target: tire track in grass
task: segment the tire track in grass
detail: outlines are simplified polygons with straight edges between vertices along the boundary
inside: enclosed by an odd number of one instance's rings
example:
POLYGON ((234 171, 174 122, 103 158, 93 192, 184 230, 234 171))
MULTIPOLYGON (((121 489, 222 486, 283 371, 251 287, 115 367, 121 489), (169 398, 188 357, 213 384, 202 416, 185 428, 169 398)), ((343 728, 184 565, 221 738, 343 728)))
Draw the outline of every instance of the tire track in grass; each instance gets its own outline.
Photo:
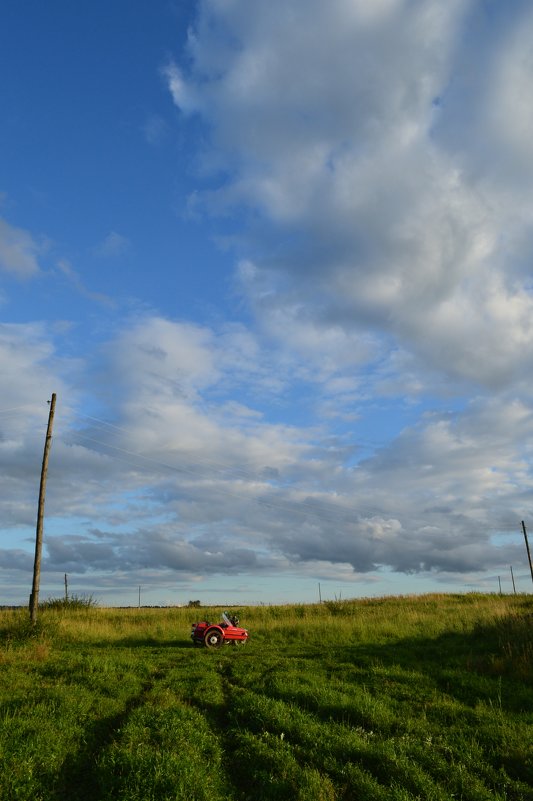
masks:
POLYGON ((142 682, 139 692, 129 697, 121 711, 115 714, 102 717, 86 730, 84 745, 75 753, 66 758, 54 784, 58 799, 67 798, 71 801, 98 801, 101 793, 101 785, 98 766, 98 757, 114 740, 134 711, 144 705, 149 694, 157 683, 164 678, 165 672, 157 668, 150 678, 142 682))
POLYGON ((208 654, 203 652, 204 659, 196 674, 189 676, 187 690, 190 702, 204 717, 218 743, 222 753, 226 785, 228 790, 222 801, 284 801, 335 801, 338 796, 329 777, 315 768, 297 760, 290 752, 290 748, 280 740, 276 743, 267 738, 257 738, 240 723, 236 728, 233 712, 235 692, 240 690, 235 680, 234 671, 241 658, 248 656, 225 653, 208 654), (274 747, 281 743, 280 751, 274 747))
MULTIPOLYGON (((209 718, 212 726, 216 730, 227 756, 228 778, 233 785, 234 799, 241 801, 335 801, 345 796, 335 786, 327 771, 318 769, 301 749, 296 749, 281 735, 273 735, 266 730, 259 733, 252 730, 245 719, 236 714, 239 694, 244 691, 236 679, 236 669, 242 663, 240 659, 235 657, 218 661, 217 668, 223 699, 215 708, 200 701, 199 706, 209 718)), ((360 786, 365 784, 373 790, 366 796, 373 801, 380 801, 380 796, 371 777, 361 776, 360 786)), ((272 667, 263 671, 264 675, 273 673, 276 668, 272 667)))
MULTIPOLYGON (((42 801, 61 801, 81 795, 80 783, 90 776, 94 744, 105 739, 145 687, 148 680, 148 669, 121 654, 112 658, 95 660, 83 653, 69 654, 30 664, 31 684, 25 685, 24 702, 13 720, 3 721, 3 739, 9 731, 8 748, 2 748, 3 766, 0 791, 1 798, 19 798, 23 801, 38 798, 42 801)), ((28 667, 25 662, 21 673, 25 674, 28 667)), ((20 688, 13 682, 19 693, 20 688)))
MULTIPOLYGON (((398 792, 405 798, 450 799, 450 793, 474 800, 505 798, 520 798, 520 787, 512 787, 507 777, 497 777, 494 773, 481 777, 476 774, 475 765, 464 764, 457 753, 450 759, 450 753, 433 747, 424 748, 423 742, 411 732, 395 726, 395 732, 368 731, 337 720, 324 720, 323 716, 288 701, 287 697, 273 699, 264 688, 259 689, 256 682, 254 686, 234 690, 234 726, 244 732, 243 738, 249 751, 256 743, 256 759, 260 759, 268 744, 273 754, 290 745, 295 759, 304 765, 309 764, 332 777, 339 789, 344 785, 349 799, 351 793, 357 793, 357 798, 398 798, 398 792)), ((263 671, 263 676, 273 675, 271 671, 263 671)))
POLYGON ((521 770, 505 770, 502 758, 516 746, 516 753, 525 753, 519 742, 519 735, 513 734, 502 718, 498 725, 484 732, 489 725, 488 709, 486 717, 441 693, 432 678, 411 670, 393 674, 380 668, 378 677, 373 670, 367 675, 358 670, 351 681, 331 680, 324 663, 282 659, 275 657, 275 671, 272 665, 250 666, 242 671, 241 680, 244 689, 254 693, 251 716, 261 707, 261 695, 265 704, 277 701, 293 710, 296 717, 299 711, 314 719, 316 726, 322 726, 325 740, 334 731, 356 732, 370 740, 385 766, 371 770, 379 776, 404 770, 407 776, 414 776, 413 793, 417 782, 438 787, 432 794, 440 793, 442 788, 466 799, 505 799, 509 801, 523 801, 533 797, 533 792, 527 783, 527 769, 523 764, 521 770), (449 708, 453 730, 449 733, 439 725, 440 718, 431 721, 427 705, 444 704, 449 708), (396 685, 399 678, 403 682, 409 679, 409 693, 402 686, 400 694, 396 685), (389 757, 394 765, 391 770, 385 768, 389 757))
POLYGON ((146 801, 151 798, 160 801, 233 801, 231 783, 227 780, 224 753, 220 740, 220 729, 211 722, 217 719, 224 702, 218 676, 218 669, 214 661, 191 649, 166 669, 165 678, 150 690, 143 705, 134 710, 120 732, 120 737, 110 743, 100 756, 99 767, 106 790, 99 800, 146 801))
POLYGON ((245 731, 241 738, 244 747, 255 751, 255 758, 261 757, 266 745, 280 764, 290 757, 297 763, 326 777, 334 789, 333 798, 356 798, 380 801, 390 798, 387 787, 376 773, 370 757, 370 747, 361 737, 354 735, 347 742, 345 730, 333 737, 331 727, 294 705, 271 698, 262 691, 243 689, 235 695, 234 724, 245 731))
POLYGON ((239 787, 235 783, 234 758, 234 743, 230 727, 229 709, 231 708, 232 686, 232 661, 236 654, 232 649, 231 654, 200 650, 195 652, 196 659, 193 672, 189 671, 185 681, 181 685, 181 690, 190 705, 201 714, 220 750, 222 756, 220 769, 223 773, 223 782, 226 788, 226 793, 221 801, 233 801, 241 798, 239 787))
POLYGON ((133 714, 121 734, 120 740, 115 742, 103 753, 99 763, 105 791, 104 799, 122 799, 126 801, 145 801, 150 798, 159 801, 219 801, 229 798, 225 784, 223 768, 223 756, 218 743, 204 717, 189 704, 185 704, 166 688, 162 688, 156 692, 147 705, 133 714))
MULTIPOLYGON (((259 798, 311 801, 327 801, 334 799, 381 801, 391 798, 385 785, 363 764, 348 764, 324 746, 325 722, 317 719, 307 710, 301 710, 298 697, 292 698, 289 691, 282 699, 276 699, 274 689, 284 684, 289 689, 284 673, 288 668, 292 673, 297 672, 300 681, 313 673, 300 651, 297 658, 275 658, 274 663, 263 662, 247 665, 241 670, 240 683, 234 676, 231 686, 234 701, 230 714, 230 724, 235 732, 235 747, 243 767, 243 773, 249 772, 255 781, 263 781, 263 793, 259 798), (277 707, 278 715, 271 716, 268 710, 277 707)), ((258 798, 257 793, 242 798, 258 798)))
MULTIPOLYGON (((73 801, 145 801, 149 799, 195 801, 232 801, 232 796, 225 779, 217 733, 208 728, 206 715, 193 707, 194 688, 191 681, 197 654, 188 654, 176 661, 159 663, 142 683, 138 692, 131 696, 119 712, 100 719, 87 729, 85 743, 77 752, 65 760, 60 775, 53 780, 54 792, 49 798, 73 801), (210 768, 211 774, 205 775, 206 767, 210 768), (197 779, 204 772, 202 780, 197 779)), ((205 679, 209 677, 201 667, 200 673, 205 679)))

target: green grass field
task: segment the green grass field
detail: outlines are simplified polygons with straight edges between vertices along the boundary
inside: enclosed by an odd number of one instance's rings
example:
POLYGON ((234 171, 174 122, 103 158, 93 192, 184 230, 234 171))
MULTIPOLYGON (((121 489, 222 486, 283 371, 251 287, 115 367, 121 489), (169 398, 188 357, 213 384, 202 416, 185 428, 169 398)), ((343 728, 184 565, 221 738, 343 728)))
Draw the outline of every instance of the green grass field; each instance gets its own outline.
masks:
POLYGON ((412 800, 523 801, 533 797, 533 596, 443 595, 334 602, 313 606, 261 607, 237 610, 252 638, 246 646, 209 651, 193 648, 188 637, 193 619, 216 619, 219 611, 179 609, 111 609, 42 610, 35 631, 29 628, 27 612, 0 612, 0 801, 168 801, 257 801, 412 800))

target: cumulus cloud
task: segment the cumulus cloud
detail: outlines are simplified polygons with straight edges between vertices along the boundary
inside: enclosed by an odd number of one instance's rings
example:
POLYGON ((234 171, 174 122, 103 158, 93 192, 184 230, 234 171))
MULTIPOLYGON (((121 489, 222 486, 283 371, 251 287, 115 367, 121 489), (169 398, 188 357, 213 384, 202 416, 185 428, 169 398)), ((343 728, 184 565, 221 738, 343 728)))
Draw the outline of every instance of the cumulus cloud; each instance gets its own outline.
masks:
MULTIPOLYGON (((512 537, 515 507, 530 503, 533 412, 523 401, 474 399, 461 415, 431 413, 370 456, 351 462, 357 451, 319 429, 268 423, 255 407, 236 403, 231 394, 232 360, 222 358, 225 341, 208 328, 152 317, 125 326, 105 347, 105 362, 94 352, 102 371, 93 391, 107 409, 107 420, 62 408, 50 466, 47 508, 51 523, 46 542, 45 570, 50 574, 65 572, 98 576, 121 571, 130 576, 174 574, 185 580, 207 573, 281 574, 316 569, 322 575, 361 576, 384 567, 405 573, 426 571, 468 573, 519 562, 521 550, 512 537), (496 530, 505 538, 497 547, 490 539, 496 530), (62 532, 62 521, 76 521, 71 532, 62 532), (113 373, 112 393, 106 398, 106 386, 113 373)), ((34 488, 28 486, 29 464, 37 477, 43 437, 9 435, 10 423, 3 418, 0 453, 11 489, 2 502, 2 514, 8 526, 29 526, 34 516, 34 488)), ((25 359, 38 382, 38 369, 54 363, 54 354, 42 330, 33 331, 34 346, 23 345, 19 330, 7 330, 3 339, 14 348, 13 363, 25 359)), ((4 552, 5 570, 25 563, 17 546, 4 552)), ((11 402, 28 400, 34 386, 20 387, 11 402)), ((3 367, 10 363, 4 349, 3 367)))
POLYGON ((531 178, 531 159, 533 155, 533 98, 531 82, 533 77, 533 59, 530 44, 533 33, 533 14, 528 7, 508 28, 503 42, 496 52, 489 77, 492 89, 484 94, 485 120, 489 127, 489 133, 494 145, 500 149, 500 156, 504 157, 507 174, 515 180, 525 170, 528 177, 531 178))
POLYGON ((174 101, 181 111, 188 114, 198 110, 198 102, 195 91, 189 87, 184 79, 183 74, 177 64, 171 61, 162 70, 163 77, 166 79, 174 101))
MULTIPOLYGON (((525 561, 516 534, 517 517, 532 515, 533 401, 528 377, 533 359, 533 329, 530 258, 532 230, 529 87, 533 78, 529 44, 533 16, 522 2, 490 31, 490 45, 482 43, 483 8, 475 2, 428 0, 286 0, 257 4, 203 0, 189 40, 186 66, 170 62, 163 73, 184 121, 197 114, 208 126, 199 155, 202 178, 211 170, 208 191, 194 195, 197 212, 236 214, 243 225, 235 282, 253 314, 253 323, 200 324, 149 313, 115 321, 93 346, 88 340, 81 367, 60 360, 50 331, 39 325, 0 328, 0 369, 9 378, 5 409, 32 402, 45 385, 70 397, 58 420, 49 480, 45 569, 50 573, 74 572, 102 585, 145 580, 194 581, 205 575, 304 575, 352 582, 384 570, 465 578, 525 561), (386 404, 395 402, 398 420, 388 420, 386 404)), ((27 478, 39 469, 45 408, 36 426, 0 415, 0 457, 10 492, 0 503, 6 526, 24 531, 34 517, 34 499, 27 478)), ((28 561, 19 540, 2 552, 3 570, 20 571, 28 561)), ((104 255, 121 255, 125 242, 110 233, 104 255)), ((76 283, 72 268, 63 261, 62 273, 76 283)))
POLYGON ((55 360, 53 337, 44 324, 35 323, 31 324, 4 323, 0 325, 0 370, 3 378, 1 408, 6 409, 30 406, 35 411, 39 402, 36 398, 43 398, 43 393, 51 393, 59 383, 53 375, 51 368, 55 360))
POLYGON ((194 107, 213 128, 210 163, 227 165, 219 190, 205 194, 206 208, 254 208, 268 225, 275 248, 251 237, 248 266, 241 270, 242 288, 256 314, 271 330, 287 331, 289 342, 313 341, 314 330, 321 330, 323 344, 341 327, 349 337, 362 339, 353 352, 370 359, 368 335, 388 346, 390 339, 415 354, 428 367, 451 377, 491 387, 512 384, 519 372, 531 368, 533 302, 529 280, 507 261, 526 259, 532 221, 530 201, 494 180, 499 160, 514 158, 518 172, 529 170, 531 141, 527 99, 532 75, 527 41, 533 15, 517 8, 514 25, 507 25, 477 77, 480 94, 487 99, 471 112, 470 127, 484 138, 460 144, 445 132, 466 117, 453 96, 479 20, 475 3, 420 1, 305 3, 299 0, 256 7, 243 1, 227 4, 204 2, 189 45, 190 73, 169 76, 169 86, 180 109, 193 107, 181 98, 195 95, 194 107))

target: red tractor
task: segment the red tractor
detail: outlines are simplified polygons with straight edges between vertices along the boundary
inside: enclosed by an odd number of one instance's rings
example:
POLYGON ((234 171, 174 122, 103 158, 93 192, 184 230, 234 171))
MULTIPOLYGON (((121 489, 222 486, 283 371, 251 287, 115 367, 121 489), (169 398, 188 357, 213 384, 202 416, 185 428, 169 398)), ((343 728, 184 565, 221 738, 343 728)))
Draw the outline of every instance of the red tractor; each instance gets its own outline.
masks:
POLYGON ((203 645, 208 648, 217 648, 225 644, 245 644, 248 639, 248 631, 238 626, 239 620, 236 616, 228 614, 224 611, 221 623, 213 624, 207 621, 198 622, 192 623, 191 636, 194 646, 199 647, 203 645))

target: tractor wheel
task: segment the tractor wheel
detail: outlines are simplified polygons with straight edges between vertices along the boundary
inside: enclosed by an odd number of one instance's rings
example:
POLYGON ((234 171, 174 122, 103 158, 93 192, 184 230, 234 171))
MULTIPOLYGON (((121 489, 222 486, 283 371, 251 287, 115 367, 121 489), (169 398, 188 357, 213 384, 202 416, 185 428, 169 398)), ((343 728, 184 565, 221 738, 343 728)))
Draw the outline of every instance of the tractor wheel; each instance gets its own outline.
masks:
POLYGON ((217 648, 221 646, 223 642, 223 636, 221 631, 215 628, 208 630, 205 635, 204 640, 205 646, 208 648, 217 648))

